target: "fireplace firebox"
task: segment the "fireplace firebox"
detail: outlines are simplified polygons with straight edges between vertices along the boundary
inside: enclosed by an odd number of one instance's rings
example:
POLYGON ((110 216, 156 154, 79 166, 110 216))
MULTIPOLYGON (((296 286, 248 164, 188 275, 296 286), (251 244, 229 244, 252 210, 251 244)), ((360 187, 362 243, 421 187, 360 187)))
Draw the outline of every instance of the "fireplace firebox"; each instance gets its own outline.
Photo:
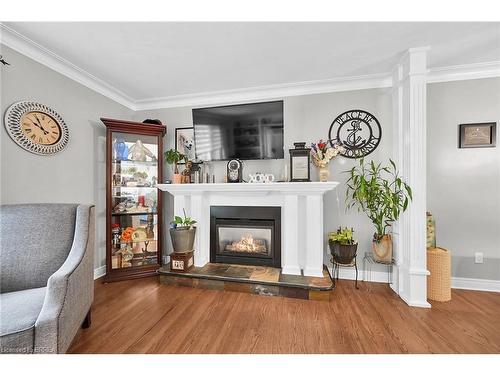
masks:
POLYGON ((214 263, 226 263, 269 266, 281 268, 281 207, 213 206, 210 209, 210 261, 214 263))

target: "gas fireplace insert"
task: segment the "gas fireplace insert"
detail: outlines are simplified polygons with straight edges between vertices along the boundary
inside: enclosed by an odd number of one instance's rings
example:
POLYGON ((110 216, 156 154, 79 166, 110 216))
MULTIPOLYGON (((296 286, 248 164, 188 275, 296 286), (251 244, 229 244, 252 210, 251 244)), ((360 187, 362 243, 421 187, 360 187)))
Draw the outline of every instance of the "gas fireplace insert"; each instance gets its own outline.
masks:
POLYGON ((281 207, 213 206, 210 209, 210 262, 215 263, 226 263, 269 266, 281 268, 281 207))

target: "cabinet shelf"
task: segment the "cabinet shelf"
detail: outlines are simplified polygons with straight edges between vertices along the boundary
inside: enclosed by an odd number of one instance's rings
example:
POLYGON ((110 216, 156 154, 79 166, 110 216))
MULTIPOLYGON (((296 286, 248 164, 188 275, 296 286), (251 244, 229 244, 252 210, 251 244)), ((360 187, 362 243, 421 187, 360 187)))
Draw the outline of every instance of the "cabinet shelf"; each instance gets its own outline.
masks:
POLYGON ((154 186, 114 186, 111 188, 116 189, 145 189, 156 190, 157 188, 156 186, 152 187, 154 186))
MULTIPOLYGON (((156 238, 148 238, 148 239, 136 241, 131 241, 125 242, 121 241, 120 240, 119 245, 124 244, 134 244, 148 242, 155 242, 159 240, 156 238)), ((121 247, 114 245, 113 244, 113 248, 114 252, 121 250, 121 247)))
POLYGON ((157 212, 150 212, 144 211, 146 212, 114 212, 113 211, 112 216, 130 216, 141 215, 145 215, 150 214, 157 215, 157 212))
POLYGON ((124 163, 128 164, 137 165, 152 166, 154 167, 158 166, 158 160, 152 161, 146 161, 126 160, 112 160, 112 163, 115 164, 120 164, 124 163))

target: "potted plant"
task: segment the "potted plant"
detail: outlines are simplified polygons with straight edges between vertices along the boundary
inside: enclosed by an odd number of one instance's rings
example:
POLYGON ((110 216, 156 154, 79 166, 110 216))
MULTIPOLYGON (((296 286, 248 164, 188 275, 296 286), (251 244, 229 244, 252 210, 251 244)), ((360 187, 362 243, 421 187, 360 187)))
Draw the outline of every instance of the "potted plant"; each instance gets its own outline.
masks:
POLYGON ((347 227, 343 229, 339 228, 336 232, 329 232, 329 246, 333 257, 335 261, 341 264, 351 264, 353 260, 356 256, 358 243, 354 240, 353 233, 353 229, 348 229, 347 227))
POLYGON ((196 228, 194 225, 197 222, 191 218, 186 216, 185 209, 184 212, 184 218, 178 216, 174 216, 174 220, 170 224, 170 234, 174 251, 174 252, 179 253, 183 253, 188 252, 193 250, 196 228))
POLYGON ((357 165, 347 172, 350 176, 347 182, 346 198, 347 210, 357 205, 358 211, 364 211, 374 225, 376 230, 373 237, 372 246, 373 256, 376 261, 387 262, 392 262, 392 238, 390 232, 393 222, 399 219, 400 215, 407 209, 412 197, 412 190, 399 176, 395 163, 390 159, 390 166, 383 166, 372 161, 367 165, 362 157, 357 165))
POLYGON ((179 172, 178 167, 178 163, 183 160, 187 162, 187 159, 185 155, 176 150, 172 149, 170 149, 164 153, 165 161, 169 164, 170 164, 174 166, 173 171, 173 184, 182 183, 182 176, 179 172))

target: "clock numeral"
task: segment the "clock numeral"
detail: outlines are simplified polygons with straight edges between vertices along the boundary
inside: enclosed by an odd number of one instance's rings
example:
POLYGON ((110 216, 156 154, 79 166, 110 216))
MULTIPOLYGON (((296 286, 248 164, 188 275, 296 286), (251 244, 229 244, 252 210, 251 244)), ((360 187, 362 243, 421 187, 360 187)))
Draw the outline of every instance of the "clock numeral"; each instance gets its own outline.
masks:
POLYGON ((30 132, 33 130, 31 128, 28 128, 24 130, 29 133, 30 132))
POLYGON ((51 128, 58 128, 56 126, 52 125, 51 128))
POLYGON ((34 140, 36 138, 35 134, 32 134, 30 138, 34 140))
POLYGON ((39 137, 38 141, 40 144, 43 140, 41 137, 39 137))
POLYGON ((50 137, 55 140, 57 138, 55 136, 51 135, 50 137))
POLYGON ((43 115, 41 115, 42 120, 45 120, 45 116, 43 115))

